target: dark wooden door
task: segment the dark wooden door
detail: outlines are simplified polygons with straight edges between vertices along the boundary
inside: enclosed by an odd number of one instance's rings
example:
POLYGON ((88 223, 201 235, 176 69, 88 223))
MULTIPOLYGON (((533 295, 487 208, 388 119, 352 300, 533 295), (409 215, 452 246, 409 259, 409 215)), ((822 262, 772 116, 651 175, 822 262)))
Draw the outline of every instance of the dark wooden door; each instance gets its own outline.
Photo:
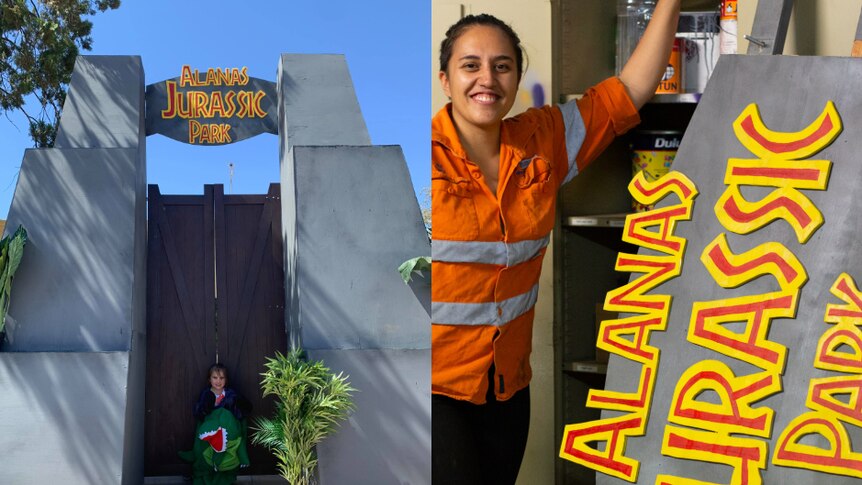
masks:
MULTIPOLYGON (((191 407, 207 383, 206 369, 217 360, 228 367, 229 385, 251 401, 254 407, 253 416, 272 415, 275 401, 260 397, 259 382, 265 358, 286 349, 287 341, 284 324, 284 288, 279 189, 277 184, 272 184, 267 195, 224 195, 222 185, 206 185, 203 196, 161 195, 157 186, 149 186, 147 353, 145 472, 147 476, 187 474, 190 468, 177 457, 177 451, 190 449, 193 442, 194 420, 191 407)), ((275 460, 267 450, 250 446, 252 466, 247 473, 275 474, 275 460)))

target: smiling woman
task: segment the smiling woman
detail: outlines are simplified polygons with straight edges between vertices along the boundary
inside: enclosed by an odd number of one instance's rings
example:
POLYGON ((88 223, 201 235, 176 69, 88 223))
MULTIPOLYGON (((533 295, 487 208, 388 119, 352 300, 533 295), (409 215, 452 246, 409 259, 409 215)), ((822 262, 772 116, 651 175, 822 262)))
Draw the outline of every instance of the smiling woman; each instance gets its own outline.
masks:
POLYGON ((513 118, 504 118, 515 103, 524 69, 521 42, 509 25, 490 15, 467 15, 450 27, 441 45, 439 81, 450 102, 432 119, 432 206, 434 226, 432 236, 432 418, 433 482, 443 484, 514 484, 518 474, 529 431, 532 329, 542 262, 553 229, 557 189, 580 172, 605 149, 613 139, 639 123, 638 109, 653 95, 668 58, 679 11, 680 0, 661 0, 641 43, 619 77, 609 78, 587 91, 582 99, 559 106, 533 108, 513 118))

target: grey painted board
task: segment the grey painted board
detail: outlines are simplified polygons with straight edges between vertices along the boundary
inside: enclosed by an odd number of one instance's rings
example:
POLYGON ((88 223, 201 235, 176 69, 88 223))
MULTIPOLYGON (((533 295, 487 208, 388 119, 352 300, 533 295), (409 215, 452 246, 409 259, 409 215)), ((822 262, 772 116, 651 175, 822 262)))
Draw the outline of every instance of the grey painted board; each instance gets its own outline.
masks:
POLYGON ((30 234, 24 258, 16 276, 8 320, 8 341, 5 349, 13 351, 105 351, 130 350, 132 331, 143 332, 144 302, 145 200, 140 185, 143 180, 137 149, 47 149, 26 151, 7 223, 9 227, 25 226, 30 234))
MULTIPOLYGON (((771 440, 767 440, 769 455, 762 479, 765 484, 857 484, 859 479, 773 465, 771 459, 778 437, 791 420, 807 411, 805 400, 811 378, 847 375, 812 368, 819 337, 831 326, 823 321, 827 303, 840 303, 828 290, 843 271, 862 283, 862 261, 858 242, 862 237, 862 214, 857 207, 862 193, 862 165, 859 158, 859 141, 862 137, 862 96, 854 80, 862 78, 862 63, 850 58, 762 56, 722 56, 686 133, 673 166, 688 176, 699 187, 691 221, 681 223, 675 233, 688 240, 681 276, 655 289, 650 293, 674 295, 666 332, 652 332, 650 343, 661 350, 656 387, 645 437, 628 440, 625 454, 641 462, 638 483, 654 483, 656 474, 667 473, 721 483, 730 482, 730 467, 660 456, 661 443, 675 386, 683 372, 697 362, 713 358, 726 363, 738 376, 751 374, 760 369, 688 342, 686 338, 693 303, 778 291, 778 283, 770 276, 759 278, 734 289, 720 289, 699 259, 706 245, 721 233, 726 233, 730 249, 738 255, 770 240, 785 245, 805 266, 809 279, 800 292, 796 319, 774 319, 767 338, 788 347, 786 367, 782 378, 784 391, 755 404, 755 408, 768 407, 776 411, 771 440), (728 158, 757 159, 737 140, 731 125, 749 103, 757 103, 766 126, 773 131, 796 132, 811 124, 823 110, 828 100, 833 100, 845 126, 835 142, 811 158, 832 160, 832 170, 827 191, 801 190, 823 214, 825 222, 804 245, 799 243, 786 221, 777 221, 749 235, 732 234, 717 222, 714 206, 726 187, 723 181, 728 158)), ((612 355, 606 387, 623 392, 636 389, 640 366, 612 355)), ((745 187, 741 191, 749 201, 756 201, 772 191, 771 187, 745 187)), ((862 429, 845 424, 856 453, 862 444, 862 429)), ((598 473, 597 484, 618 484, 627 483, 598 473)), ((811 445, 824 446, 823 440, 811 441, 811 445)), ((676 203, 673 196, 661 205, 676 203)))
POLYGON ((108 353, 5 353, 0 353, 0 406, 4 417, 0 422, 0 449, 3 453, 3 465, 0 469, 0 484, 39 485, 58 483, 82 485, 99 484, 140 483, 143 477, 123 477, 124 454, 134 449, 124 448, 127 397, 126 388, 129 354, 124 352, 108 353))
POLYGON ((144 76, 140 56, 80 56, 76 61, 55 142, 55 148, 122 148, 137 147, 141 142, 144 132, 144 76))
POLYGON ((413 288, 404 284, 396 268, 407 259, 430 254, 430 246, 401 149, 396 146, 369 146, 365 147, 296 147, 293 151, 295 182, 295 220, 284 214, 283 225, 293 227, 295 241, 285 239, 288 254, 295 251, 295 270, 287 278, 296 278, 299 303, 298 308, 303 347, 310 349, 372 349, 377 348, 430 349, 430 281, 417 277, 413 288))
POLYGON ((331 370, 348 374, 350 383, 359 390, 354 394, 355 412, 333 435, 325 439, 317 448, 320 465, 319 474, 322 485, 354 484, 359 485, 418 485, 431 483, 431 433, 430 350, 315 350, 308 353, 312 359, 322 359, 331 370))
POLYGON ((287 146, 314 145, 370 145, 370 138, 356 96, 344 55, 282 54, 278 69, 279 130, 283 154, 287 152, 287 146))

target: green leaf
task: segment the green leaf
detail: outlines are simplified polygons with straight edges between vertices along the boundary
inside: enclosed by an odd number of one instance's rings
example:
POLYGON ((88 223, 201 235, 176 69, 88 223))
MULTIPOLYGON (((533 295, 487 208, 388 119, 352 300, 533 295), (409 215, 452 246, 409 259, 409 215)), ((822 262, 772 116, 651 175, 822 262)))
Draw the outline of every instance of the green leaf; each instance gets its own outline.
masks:
POLYGON ((317 463, 313 447, 331 433, 353 408, 352 397, 353 389, 343 374, 335 375, 319 361, 307 361, 302 350, 296 349, 284 355, 279 352, 272 358, 267 358, 262 375, 261 388, 263 395, 273 395, 277 398, 275 416, 256 420, 253 429, 252 442, 266 447, 272 451, 278 462, 279 473, 291 484, 308 484, 312 480, 317 463))
POLYGON ((5 329, 6 315, 9 307, 12 283, 14 275, 18 268, 23 257, 23 253, 27 240, 27 233, 23 226, 19 226, 15 233, 0 240, 0 333, 5 329))
POLYGON ((413 273, 422 276, 424 271, 430 271, 432 261, 430 256, 424 256, 411 259, 406 261, 399 266, 398 270, 400 273, 403 281, 407 284, 412 281, 412 277, 413 273))

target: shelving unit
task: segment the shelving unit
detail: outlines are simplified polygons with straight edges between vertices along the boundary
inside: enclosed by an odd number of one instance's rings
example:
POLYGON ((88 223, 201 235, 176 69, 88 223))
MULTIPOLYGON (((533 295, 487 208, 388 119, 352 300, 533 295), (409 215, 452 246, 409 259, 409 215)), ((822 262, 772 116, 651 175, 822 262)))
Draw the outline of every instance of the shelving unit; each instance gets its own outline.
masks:
MULTIPOLYGON (((588 390, 604 387, 608 364, 596 361, 596 305, 602 303, 607 292, 628 282, 630 274, 614 272, 617 253, 636 252, 637 248, 621 240, 626 215, 633 210, 627 188, 632 176, 629 137, 621 137, 560 192, 556 230, 554 234, 555 356, 556 442, 560 444, 565 424, 600 419, 600 410, 585 408, 588 390)), ((554 4, 555 85, 560 87, 559 102, 574 99, 591 86, 614 74, 614 46, 616 2, 607 0, 562 0, 554 4), (568 51, 566 46, 577 46, 577 52, 568 51)), ((640 130, 685 131, 702 95, 695 93, 656 96, 641 111, 640 130)), ((556 485, 595 484, 595 471, 561 459, 556 461, 556 485)), ((715 5, 698 0, 683 1, 683 10, 708 10, 715 5)))
POLYGON ((607 362, 587 361, 574 361, 570 362, 564 363, 563 368, 564 371, 574 373, 607 375, 607 362))

